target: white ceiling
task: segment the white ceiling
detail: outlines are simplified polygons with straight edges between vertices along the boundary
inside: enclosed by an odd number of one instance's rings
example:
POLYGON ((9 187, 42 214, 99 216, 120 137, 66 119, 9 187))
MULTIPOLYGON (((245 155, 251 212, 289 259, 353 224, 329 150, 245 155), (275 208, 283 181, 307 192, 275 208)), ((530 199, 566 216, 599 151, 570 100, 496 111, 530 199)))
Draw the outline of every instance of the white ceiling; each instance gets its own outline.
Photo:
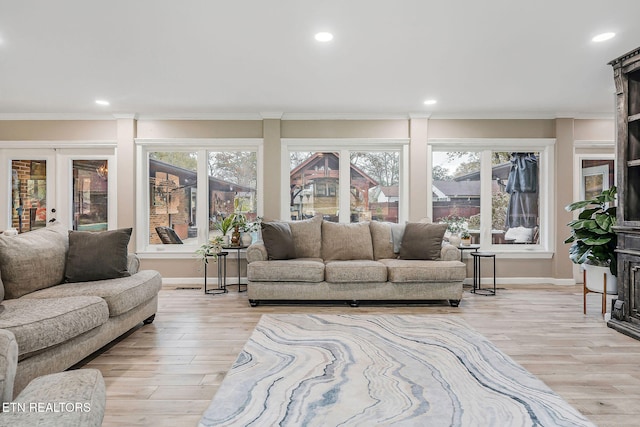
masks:
POLYGON ((429 114, 433 117, 522 118, 553 117, 613 117, 614 106, 612 69, 606 62, 640 46, 640 0, 179 0, 120 0, 98 1, 76 0, 0 0, 0 118, 52 117, 133 114, 151 117, 259 117, 261 113, 284 113, 286 117, 405 117, 411 114, 429 114), (312 36, 319 31, 331 31, 335 37, 331 43, 319 44, 312 36), (590 41, 593 36, 606 31, 618 33, 614 39, 598 44, 590 41), (94 103, 98 97, 112 102, 107 108, 94 103), (439 103, 428 107, 422 102, 435 97, 439 103))

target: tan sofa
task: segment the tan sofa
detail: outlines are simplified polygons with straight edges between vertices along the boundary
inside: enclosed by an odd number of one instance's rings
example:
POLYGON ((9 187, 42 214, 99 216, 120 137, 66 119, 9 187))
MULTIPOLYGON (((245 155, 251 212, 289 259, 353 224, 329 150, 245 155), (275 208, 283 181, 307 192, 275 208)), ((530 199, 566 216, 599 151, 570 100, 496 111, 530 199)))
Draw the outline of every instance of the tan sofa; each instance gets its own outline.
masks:
MULTIPOLYGON (((153 321, 157 308, 158 295, 162 282, 160 273, 150 270, 138 271, 139 260, 131 254, 127 259, 126 244, 123 261, 128 276, 104 280, 64 283, 65 273, 70 268, 66 263, 69 250, 69 234, 65 227, 53 226, 12 237, 0 235, 0 329, 5 329, 15 336, 18 348, 18 359, 13 392, 15 396, 33 379, 42 375, 60 372, 74 365, 142 322, 149 323, 153 321)), ((94 265, 86 265, 87 270, 98 267, 94 265)))
POLYGON ((93 369, 81 369, 47 375, 34 379, 17 397, 13 398, 14 380, 17 368, 18 348, 14 335, 8 330, 0 329, 0 402, 2 410, 0 414, 0 427, 37 427, 44 426, 87 427, 96 427, 102 425, 106 401, 106 392, 104 380, 99 370, 93 369))
POLYGON ((248 298, 251 305, 256 306, 262 301, 287 300, 328 301, 346 301, 355 307, 362 301, 390 300, 395 301, 448 300, 451 306, 458 306, 462 297, 466 268, 460 260, 459 250, 451 245, 443 245, 438 260, 421 260, 399 259, 394 247, 392 224, 377 222, 350 224, 340 224, 325 222, 319 216, 309 220, 288 223, 293 237, 296 259, 270 260, 267 248, 263 242, 256 242, 247 249, 248 298))

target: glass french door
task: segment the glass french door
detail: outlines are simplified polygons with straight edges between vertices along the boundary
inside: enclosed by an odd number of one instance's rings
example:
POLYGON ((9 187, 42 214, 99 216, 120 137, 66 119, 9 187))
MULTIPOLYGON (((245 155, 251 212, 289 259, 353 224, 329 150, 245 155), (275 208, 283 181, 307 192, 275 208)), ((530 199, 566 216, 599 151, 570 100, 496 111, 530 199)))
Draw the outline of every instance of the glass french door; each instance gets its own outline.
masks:
POLYGON ((72 230, 100 231, 115 227, 115 206, 113 190, 115 186, 114 172, 108 174, 110 169, 115 172, 113 150, 63 149, 17 150, 0 150, 0 159, 11 173, 0 176, 0 199, 8 200, 7 208, 0 212, 0 230, 15 228, 21 234, 55 223, 62 223, 72 230))
POLYGON ((53 150, 39 150, 35 152, 31 150, 21 150, 21 152, 8 153, 5 163, 10 171, 9 184, 10 191, 8 195, 10 201, 7 205, 8 210, 4 212, 5 220, 2 228, 15 228, 20 233, 31 231, 45 226, 56 221, 55 177, 56 169, 55 154, 53 150))

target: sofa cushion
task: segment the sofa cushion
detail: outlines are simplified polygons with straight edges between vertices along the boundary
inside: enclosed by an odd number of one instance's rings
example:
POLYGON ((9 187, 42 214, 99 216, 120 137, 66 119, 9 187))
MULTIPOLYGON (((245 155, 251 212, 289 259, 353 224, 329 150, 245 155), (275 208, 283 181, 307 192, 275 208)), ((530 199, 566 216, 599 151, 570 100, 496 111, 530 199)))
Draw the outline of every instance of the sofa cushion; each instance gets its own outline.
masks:
POLYGON ((261 282, 307 282, 316 283, 324 281, 324 276, 325 264, 320 260, 297 259, 291 260, 256 261, 249 264, 247 268, 248 281, 261 282))
POLYGON ((410 260, 434 260, 440 258, 443 237, 448 225, 445 223, 441 224, 421 223, 407 223, 400 248, 400 258, 410 260))
POLYGON ((296 255, 299 258, 322 258, 321 248, 322 241, 321 234, 321 228, 323 220, 321 216, 316 216, 308 220, 294 221, 288 223, 290 227, 294 242, 296 255))
POLYGON ((383 264, 376 261, 362 260, 348 260, 346 261, 331 261, 326 263, 325 268, 325 277, 327 282, 332 283, 354 283, 377 282, 387 282, 387 267, 383 264))
POLYGON ((131 228, 98 232, 82 231, 69 231, 69 248, 66 261, 65 280, 69 282, 80 282, 110 279, 129 276, 130 274, 127 268, 128 261, 127 257, 128 253, 127 249, 132 231, 131 228))
POLYGON ((372 240, 374 260, 395 258, 394 248, 392 239, 391 228, 392 223, 387 222, 371 221, 369 225, 372 240))
POLYGON ((152 299, 161 290, 162 282, 160 274, 154 270, 143 270, 133 275, 115 279, 87 282, 67 283, 38 291, 24 296, 23 299, 43 299, 76 296, 95 296, 104 299, 108 307, 110 317, 118 316, 152 299))
POLYGON ((435 261, 429 260, 425 261, 419 260, 388 259, 379 261, 386 266, 388 271, 388 281, 395 283, 424 282, 440 282, 463 281, 466 277, 466 268, 465 264, 459 261, 435 261))
POLYGON ((5 292, 5 297, 9 299, 18 298, 33 291, 49 287, 61 283, 64 278, 65 262, 68 245, 67 228, 60 225, 55 225, 15 236, 0 235, 0 271, 5 292))
POLYGON ((279 222, 271 222, 261 224, 263 242, 266 248, 268 259, 273 260, 279 260, 296 258, 295 246, 289 223, 279 222))
POLYGON ((322 257, 325 261, 338 260, 373 260, 373 247, 371 235, 368 222, 346 224, 323 221, 322 226, 322 257))
POLYGON ((2 303, 5 309, 0 316, 0 328, 9 330, 15 335, 20 357, 35 352, 60 344, 91 330, 107 322, 109 314, 106 302, 102 298, 87 296, 75 296, 71 297, 48 299, 29 299, 25 298, 6 300, 2 303))

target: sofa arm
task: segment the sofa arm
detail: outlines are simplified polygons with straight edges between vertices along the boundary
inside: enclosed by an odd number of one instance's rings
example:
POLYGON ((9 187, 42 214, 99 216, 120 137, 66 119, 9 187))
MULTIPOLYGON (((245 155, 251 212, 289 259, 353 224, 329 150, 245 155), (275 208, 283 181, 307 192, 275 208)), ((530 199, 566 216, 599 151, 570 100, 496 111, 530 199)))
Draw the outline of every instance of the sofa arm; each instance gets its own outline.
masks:
POLYGON ((106 390, 104 380, 99 369, 78 369, 69 371, 41 376, 31 381, 27 386, 6 409, 0 416, 0 426, 49 426, 98 427, 102 425, 106 401, 106 390))
POLYGON ((12 401, 14 381, 17 367, 18 357, 18 347, 13 333, 4 329, 0 329, 0 403, 12 401))
POLYGON ((137 273, 139 271, 140 261, 136 254, 128 254, 127 261, 127 268, 128 272, 132 275, 137 273))
POLYGON ((251 245, 247 248, 247 252, 246 256, 247 260, 247 263, 258 261, 264 261, 268 260, 268 254, 265 246, 263 242, 259 241, 251 245))
POLYGON ((450 244, 446 244, 442 247, 441 252, 441 260, 446 261, 459 261, 461 258, 460 250, 456 247, 450 244))

